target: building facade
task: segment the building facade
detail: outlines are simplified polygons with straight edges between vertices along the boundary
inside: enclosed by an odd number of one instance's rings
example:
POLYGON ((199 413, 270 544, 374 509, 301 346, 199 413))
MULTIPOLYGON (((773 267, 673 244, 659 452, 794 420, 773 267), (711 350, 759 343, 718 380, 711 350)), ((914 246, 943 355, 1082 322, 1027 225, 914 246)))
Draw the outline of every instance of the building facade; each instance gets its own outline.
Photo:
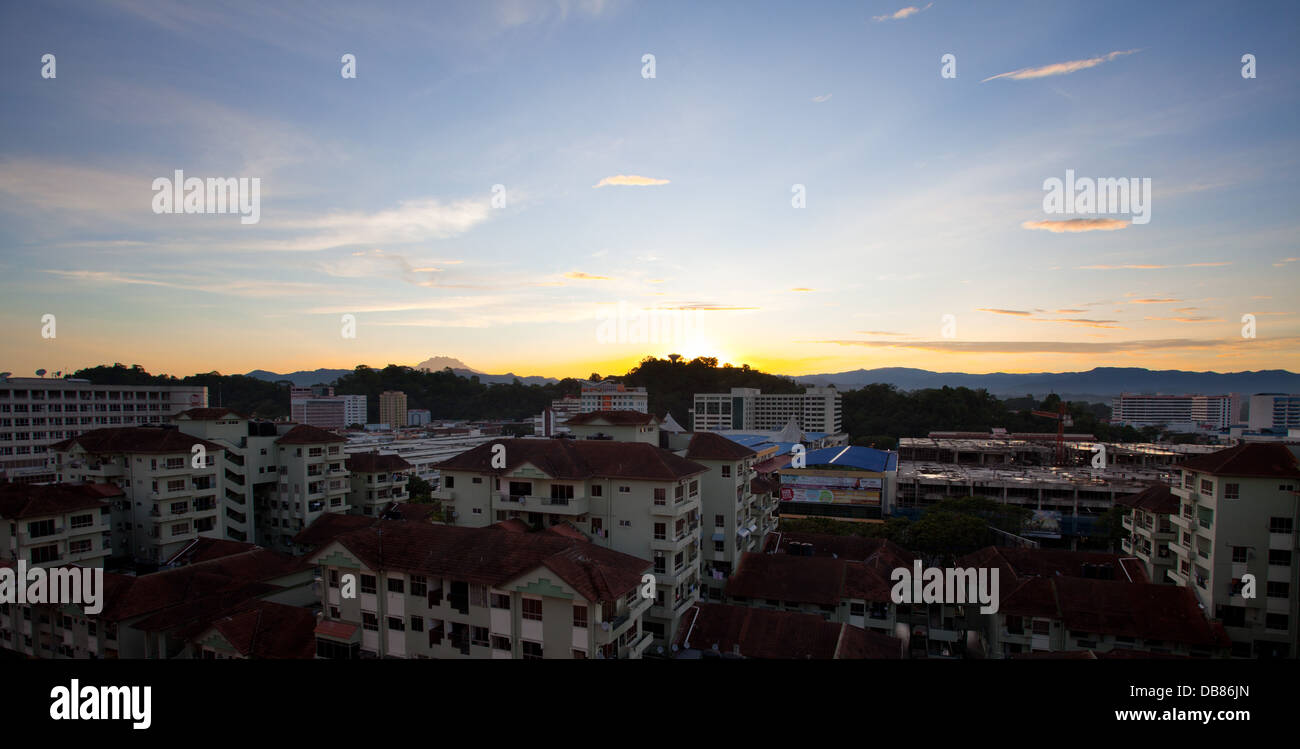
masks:
POLYGON ((755 388, 732 388, 731 393, 695 394, 692 418, 692 431, 750 430, 767 431, 780 430, 792 421, 803 431, 811 432, 840 433, 842 424, 842 396, 834 387, 808 387, 803 394, 764 394, 755 388))
POLYGON ((383 391, 379 397, 379 422, 388 424, 390 429, 397 429, 407 426, 407 402, 406 393, 399 391, 383 391))

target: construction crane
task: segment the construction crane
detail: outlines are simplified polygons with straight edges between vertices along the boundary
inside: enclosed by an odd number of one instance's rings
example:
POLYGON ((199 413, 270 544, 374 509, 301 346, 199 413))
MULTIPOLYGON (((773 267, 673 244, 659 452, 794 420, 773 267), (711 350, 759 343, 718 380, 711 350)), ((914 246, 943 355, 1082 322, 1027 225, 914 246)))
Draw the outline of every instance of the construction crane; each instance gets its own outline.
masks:
POLYGON ((1067 414, 1066 403, 1061 401, 1057 412, 1033 410, 1032 415, 1057 420, 1057 433, 1055 441, 1055 465, 1061 466, 1066 465, 1064 438, 1064 427, 1073 425, 1072 418, 1067 414))

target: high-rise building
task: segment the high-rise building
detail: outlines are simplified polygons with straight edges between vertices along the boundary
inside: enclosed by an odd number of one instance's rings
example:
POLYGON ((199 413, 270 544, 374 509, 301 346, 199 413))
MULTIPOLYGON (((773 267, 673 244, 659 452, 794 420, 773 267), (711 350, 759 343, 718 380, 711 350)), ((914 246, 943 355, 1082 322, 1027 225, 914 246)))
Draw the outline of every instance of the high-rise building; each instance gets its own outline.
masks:
POLYGON ((317 386, 313 388, 291 388, 291 419, 296 422, 327 429, 344 429, 356 424, 365 425, 367 421, 367 410, 366 395, 334 395, 332 387, 317 386))
POLYGON ((1248 429, 1253 430, 1269 430, 1279 432, 1284 432, 1290 429, 1300 429, 1300 394, 1281 394, 1269 393, 1251 395, 1249 402, 1248 429))
POLYGON ((732 388, 730 393, 695 394, 692 418, 693 431, 743 430, 770 431, 780 430, 792 421, 803 431, 833 434, 841 432, 842 418, 842 396, 834 387, 808 387, 803 394, 764 394, 756 388, 732 388))
POLYGON ((1296 657, 1300 627, 1300 537, 1297 533, 1300 473, 1294 448, 1275 443, 1246 443, 1217 452, 1188 459, 1180 467, 1179 481, 1172 491, 1180 500, 1180 511, 1171 516, 1178 541, 1170 543, 1177 562, 1168 572, 1168 579, 1192 591, 1208 616, 1221 621, 1232 643, 1233 655, 1241 657, 1296 657), (1247 574, 1253 576, 1253 585, 1248 586, 1247 574))
POLYGON ((617 382, 604 381, 582 386, 581 391, 581 411, 585 413, 600 411, 636 411, 648 414, 648 395, 645 387, 629 387, 617 382))
POLYGON ((399 391, 383 391, 379 397, 379 417, 380 423, 388 424, 390 428, 395 429, 407 426, 407 402, 406 393, 399 391))
POLYGON ((275 492, 264 499, 265 504, 257 507, 259 544, 280 551, 292 550, 292 537, 326 512, 344 512, 350 487, 343 449, 345 438, 320 428, 300 424, 281 426, 285 430, 275 440, 273 451, 279 479, 275 492))
POLYGON ((85 379, 0 377, 0 479, 16 482, 50 482, 55 480, 48 453, 54 443, 97 428, 161 424, 183 409, 207 406, 206 386, 124 385, 96 385, 85 379))
POLYGON ((1241 422, 1241 399, 1237 394, 1215 395, 1159 395, 1124 393, 1112 399, 1112 423, 1137 427, 1162 426, 1174 431, 1217 431, 1241 422))

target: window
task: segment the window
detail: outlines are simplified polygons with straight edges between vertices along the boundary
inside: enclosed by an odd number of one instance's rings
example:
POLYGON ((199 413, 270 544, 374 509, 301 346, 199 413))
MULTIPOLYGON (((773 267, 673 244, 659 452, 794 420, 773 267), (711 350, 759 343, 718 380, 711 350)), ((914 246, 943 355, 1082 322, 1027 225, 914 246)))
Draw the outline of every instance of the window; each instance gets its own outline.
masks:
POLYGON ((725 541, 719 540, 714 542, 714 550, 717 552, 725 552, 725 541))
POLYGON ((1277 613, 1266 613, 1265 620, 1265 626, 1267 629, 1280 630, 1289 630, 1289 620, 1288 615, 1277 613))
POLYGON ((588 607, 585 605, 577 605, 575 604, 573 608, 573 626, 577 628, 582 628, 584 629, 588 627, 588 607))
POLYGON ((622 485, 618 487, 618 493, 623 494, 627 494, 631 492, 631 486, 622 486, 622 485))
POLYGON ((695 496, 698 492, 699 483, 697 479, 696 481, 690 481, 690 490, 689 492, 691 496, 695 496))
POLYGON ((378 622, 377 615, 372 612, 368 612, 362 611, 362 622, 364 630, 373 631, 378 631, 378 622))
POLYGON ((1244 563, 1248 561, 1248 547, 1233 546, 1232 549, 1232 562, 1237 563, 1244 563))
POLYGON ((574 649, 572 652, 573 659, 586 659, 587 655, 585 651, 581 650, 574 649))
POLYGON ((1292 552, 1288 550, 1272 549, 1269 552, 1268 564, 1272 565, 1285 566, 1291 566, 1292 552))
POLYGON ((723 465, 721 468, 721 478, 731 478, 731 466, 727 465, 723 465))
POLYGON ((1293 532, 1293 520, 1288 517, 1270 517, 1270 533, 1277 533, 1288 534, 1293 532))
POLYGON ((375 594, 377 591, 377 586, 376 577, 372 575, 367 575, 363 574, 361 577, 361 592, 364 593, 375 594))
POLYGON ((511 650, 511 644, 509 638, 504 636, 494 636, 491 638, 492 648, 495 650, 510 652, 511 650))
POLYGON ((489 630, 484 627, 476 627, 471 627, 471 643, 476 646, 487 647, 489 644, 489 630))
POLYGON ((511 481, 509 484, 509 493, 511 497, 526 496, 532 495, 532 486, 531 482, 519 482, 511 481))
POLYGON ((721 514, 717 514, 715 517, 715 527, 725 527, 725 516, 721 514))
POLYGON ((522 645, 523 659, 527 660, 534 659, 542 659, 542 644, 528 641, 523 641, 522 645))
POLYGON ((92 550, 93 544, 92 540, 88 539, 72 541, 69 544, 69 552, 72 554, 79 554, 88 552, 92 550))
POLYGON ((414 615, 410 616, 410 630, 414 632, 424 632, 424 622, 423 617, 414 615))
POLYGON ((400 617, 389 616, 388 619, 388 629, 394 631, 405 631, 405 621, 400 617))
POLYGON ((481 484, 482 482, 482 477, 481 477, 476 476, 471 478, 472 485, 473 484, 481 484))
POLYGON ((190 529, 189 523, 179 523, 171 526, 171 535, 175 536, 178 535, 182 535, 188 533, 190 529))
POLYGON ((666 489, 662 488, 656 488, 653 490, 654 504, 658 506, 662 506, 666 504, 666 489))
POLYGON ((389 592, 398 593, 404 593, 405 589, 404 580, 397 578, 390 578, 387 579, 387 588, 389 592))
POLYGON ((412 575, 410 579, 410 595, 422 597, 427 596, 427 581, 425 577, 412 575))
POLYGON ((602 497, 602 486, 598 484, 593 484, 590 488, 590 493, 592 497, 602 497))
POLYGON ((522 619, 541 621, 543 619, 542 606, 542 602, 540 599, 526 598, 522 598, 522 619))
POLYGON ((1213 484, 1212 480, 1208 479, 1202 479, 1200 482, 1200 489, 1201 493, 1206 494, 1213 494, 1213 484))
POLYGON ((654 523, 654 540, 666 540, 666 524, 661 522, 654 523))
POLYGON ((59 560, 58 547, 57 543, 45 546, 32 548, 30 552, 30 559, 33 564, 39 564, 59 560))
POLYGON ((493 593, 490 598, 491 602, 491 608, 495 609, 508 610, 510 609, 510 596, 506 594, 493 593))
POLYGON ((1289 597, 1289 582, 1281 582, 1269 581, 1267 584, 1267 596, 1271 598, 1282 598, 1284 599, 1289 597))
POLYGON ((1194 486, 1194 475, 1189 473, 1184 475, 1183 485, 1185 489, 1192 489, 1194 486))
POLYGON ((1240 498, 1240 485, 1236 483, 1225 483, 1224 488, 1224 498, 1227 500, 1236 500, 1240 498))
POLYGON ((28 523, 28 534, 31 538, 35 538, 52 535, 56 532, 55 523, 54 519, 28 523))
POLYGON ((454 480, 454 476, 450 475, 443 477, 443 486, 449 489, 454 488, 455 484, 454 480))
POLYGON ((81 515, 73 516, 70 521, 70 525, 73 529, 88 527, 94 524, 94 518, 92 514, 81 515))

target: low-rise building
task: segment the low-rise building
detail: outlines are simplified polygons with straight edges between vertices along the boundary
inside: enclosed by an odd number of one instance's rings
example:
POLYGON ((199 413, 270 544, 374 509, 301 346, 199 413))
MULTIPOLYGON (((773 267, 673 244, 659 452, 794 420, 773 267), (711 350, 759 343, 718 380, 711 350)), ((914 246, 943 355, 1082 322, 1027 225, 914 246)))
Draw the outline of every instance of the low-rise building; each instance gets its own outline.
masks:
POLYGON ((348 496, 348 503, 354 512, 366 515, 376 515, 378 511, 389 504, 406 502, 409 498, 407 487, 412 465, 398 455, 371 453, 354 453, 347 457, 345 462, 348 470, 351 490, 348 496))
POLYGON ((0 484, 0 555, 13 561, 24 560, 28 565, 45 567, 72 564, 101 568, 112 553, 112 502, 121 500, 125 495, 122 489, 110 484, 6 484, 0 484))
POLYGON ((783 659, 898 659, 903 657, 903 640, 840 622, 830 622, 817 615, 702 602, 688 611, 682 622, 673 645, 673 656, 678 659, 735 658, 783 659))
POLYGON ((1179 512, 1180 502, 1167 485, 1156 485, 1136 494, 1116 497, 1116 505, 1126 509, 1122 522, 1127 533, 1121 540, 1121 546, 1124 552, 1134 555, 1145 565, 1145 573, 1149 580, 1160 583, 1169 581, 1168 573, 1174 566, 1176 558, 1171 549, 1171 544, 1176 542, 1176 534, 1171 518, 1179 512))
POLYGON ((324 579, 321 601, 325 616, 316 629, 319 657, 484 658, 532 659, 639 658, 652 641, 641 622, 654 600, 642 596, 643 577, 651 567, 645 560, 552 532, 520 533, 501 528, 470 528, 387 521, 342 534, 307 557, 320 568, 324 579), (354 595, 345 595, 345 586, 354 586, 354 595))

